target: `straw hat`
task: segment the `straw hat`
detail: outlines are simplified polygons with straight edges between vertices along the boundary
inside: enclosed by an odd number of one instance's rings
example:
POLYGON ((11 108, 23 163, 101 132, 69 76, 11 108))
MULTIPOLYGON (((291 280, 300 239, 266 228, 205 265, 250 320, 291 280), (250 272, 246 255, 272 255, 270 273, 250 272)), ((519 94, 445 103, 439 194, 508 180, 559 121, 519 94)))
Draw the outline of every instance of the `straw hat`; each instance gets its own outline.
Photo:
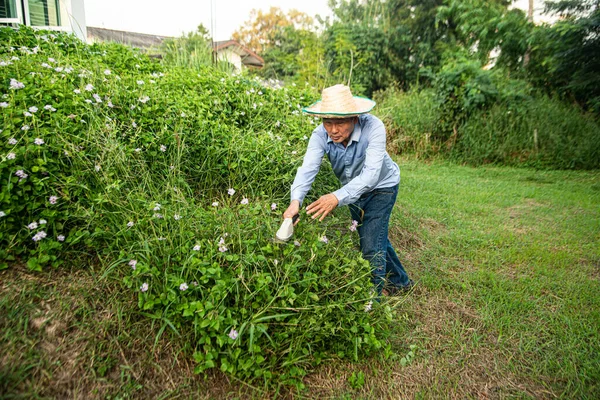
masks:
POLYGON ((358 96, 353 96, 348 86, 338 84, 327 88, 322 91, 322 99, 308 107, 302 108, 305 113, 318 116, 324 118, 343 118, 355 116, 366 113, 372 110, 376 103, 370 99, 358 96))

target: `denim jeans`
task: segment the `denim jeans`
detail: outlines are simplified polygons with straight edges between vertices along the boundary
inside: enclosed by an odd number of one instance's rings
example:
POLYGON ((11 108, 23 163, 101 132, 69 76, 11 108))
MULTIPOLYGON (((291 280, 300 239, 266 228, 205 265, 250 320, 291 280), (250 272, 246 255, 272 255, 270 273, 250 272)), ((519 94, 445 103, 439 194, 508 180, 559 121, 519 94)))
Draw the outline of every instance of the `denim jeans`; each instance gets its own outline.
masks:
POLYGON ((377 189, 362 195, 359 200, 349 206, 353 220, 359 221, 358 230, 360 237, 360 247, 364 259, 370 262, 373 273, 372 280, 379 294, 386 285, 398 287, 403 287, 409 284, 410 280, 388 238, 389 219, 398 193, 398 185, 393 187, 377 189))

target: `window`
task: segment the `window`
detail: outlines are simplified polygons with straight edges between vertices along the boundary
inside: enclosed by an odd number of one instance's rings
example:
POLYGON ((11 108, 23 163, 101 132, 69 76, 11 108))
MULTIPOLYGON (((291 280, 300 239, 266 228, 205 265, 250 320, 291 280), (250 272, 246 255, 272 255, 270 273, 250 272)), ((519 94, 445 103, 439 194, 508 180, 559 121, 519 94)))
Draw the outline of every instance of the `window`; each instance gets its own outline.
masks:
POLYGON ((60 26, 58 0, 28 0, 30 24, 32 26, 60 26))
POLYGON ((0 0, 0 22, 12 23, 16 23, 20 22, 17 7, 16 0, 0 0))
POLYGON ((59 0, 0 0, 0 24, 23 24, 31 26, 50 27, 54 26, 57 27, 61 25, 59 0))

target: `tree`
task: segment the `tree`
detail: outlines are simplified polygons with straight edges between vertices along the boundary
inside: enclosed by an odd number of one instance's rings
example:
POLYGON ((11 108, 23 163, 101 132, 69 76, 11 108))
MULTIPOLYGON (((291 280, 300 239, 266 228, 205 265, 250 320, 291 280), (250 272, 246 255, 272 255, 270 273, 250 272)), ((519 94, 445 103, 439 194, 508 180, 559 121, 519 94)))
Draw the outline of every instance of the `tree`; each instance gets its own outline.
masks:
POLYGON ((571 99, 600 115, 600 2, 596 0, 564 0, 546 3, 546 12, 560 16, 559 21, 552 25, 544 25, 537 27, 532 38, 532 46, 531 61, 528 67, 529 78, 538 86, 552 92, 556 91, 562 95, 571 99))
POLYGON ((275 46, 278 42, 276 37, 280 34, 280 29, 285 27, 292 26, 296 29, 305 30, 311 30, 314 26, 313 18, 304 13, 293 9, 286 14, 279 7, 271 7, 269 11, 265 13, 261 10, 253 9, 250 14, 250 19, 245 22, 244 25, 234 32, 232 38, 242 44, 260 54, 269 48, 275 46))

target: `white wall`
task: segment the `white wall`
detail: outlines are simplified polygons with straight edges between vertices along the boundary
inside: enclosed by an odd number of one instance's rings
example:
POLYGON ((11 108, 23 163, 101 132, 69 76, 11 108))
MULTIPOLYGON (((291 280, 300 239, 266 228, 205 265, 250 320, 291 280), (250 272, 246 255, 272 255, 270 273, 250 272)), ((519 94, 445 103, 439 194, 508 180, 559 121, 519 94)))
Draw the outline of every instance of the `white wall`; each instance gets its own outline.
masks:
POLYGON ((225 48, 227 49, 219 50, 218 55, 218 60, 221 61, 227 61, 234 65, 238 73, 242 70, 242 63, 240 55, 236 53, 229 48, 225 48))

